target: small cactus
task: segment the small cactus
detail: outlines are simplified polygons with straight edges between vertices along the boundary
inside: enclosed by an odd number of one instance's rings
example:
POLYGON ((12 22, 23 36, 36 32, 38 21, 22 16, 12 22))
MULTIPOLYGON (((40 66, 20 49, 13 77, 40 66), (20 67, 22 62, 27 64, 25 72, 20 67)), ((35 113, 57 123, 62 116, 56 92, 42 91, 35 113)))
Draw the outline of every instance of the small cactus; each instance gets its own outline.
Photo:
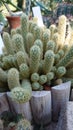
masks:
POLYGON ((40 48, 38 46, 34 45, 30 50, 30 70, 31 74, 38 71, 40 58, 41 52, 40 53, 40 48))
POLYGON ((42 85, 46 83, 47 81, 47 76, 45 75, 41 75, 39 78, 39 83, 42 85))
POLYGON ((47 72, 47 80, 48 82, 53 79, 54 79, 54 73, 53 72, 49 72, 48 74, 47 72))
POLYGON ((30 71, 28 65, 25 63, 24 63, 20 65, 19 68, 20 72, 20 76, 22 79, 29 78, 30 71))
POLYGON ((32 130, 31 127, 31 125, 29 121, 25 119, 21 120, 20 120, 17 125, 15 130, 32 130))
POLYGON ((56 76, 58 77, 62 77, 66 72, 66 68, 64 66, 60 66, 60 68, 59 66, 56 72, 56 76))
POLYGON ((19 73, 17 69, 15 68, 11 68, 8 72, 8 85, 10 90, 16 87, 20 87, 19 77, 19 73))
POLYGON ((39 81, 39 74, 37 73, 33 73, 31 76, 31 81, 34 82, 35 82, 39 81))
POLYGON ((33 82, 32 85, 32 90, 36 91, 40 89, 40 84, 37 82, 33 82))
POLYGON ((1 67, 0 70, 0 81, 5 82, 7 82, 7 72, 5 72, 1 67))
POLYGON ((44 61, 43 70, 45 74, 51 71, 52 67, 54 63, 54 54, 52 50, 48 50, 45 54, 45 55, 44 61))

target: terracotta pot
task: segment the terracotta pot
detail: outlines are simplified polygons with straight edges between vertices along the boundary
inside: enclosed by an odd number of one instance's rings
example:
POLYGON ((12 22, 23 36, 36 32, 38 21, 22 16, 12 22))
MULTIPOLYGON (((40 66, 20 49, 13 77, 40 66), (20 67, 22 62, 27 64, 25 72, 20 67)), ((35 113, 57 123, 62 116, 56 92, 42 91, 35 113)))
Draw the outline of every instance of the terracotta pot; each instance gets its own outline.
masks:
POLYGON ((20 25, 20 16, 8 16, 6 17, 9 23, 11 29, 14 28, 12 29, 19 27, 20 25))

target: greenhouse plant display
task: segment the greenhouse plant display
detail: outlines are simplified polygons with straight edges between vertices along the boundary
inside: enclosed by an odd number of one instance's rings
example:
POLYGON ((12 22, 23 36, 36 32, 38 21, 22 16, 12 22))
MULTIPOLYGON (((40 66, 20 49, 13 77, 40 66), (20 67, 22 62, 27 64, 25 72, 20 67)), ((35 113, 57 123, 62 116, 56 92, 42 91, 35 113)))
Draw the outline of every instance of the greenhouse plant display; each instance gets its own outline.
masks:
MULTIPOLYGON (((46 91, 44 85, 49 86, 53 89, 53 86, 62 85, 60 88, 62 87, 63 89, 63 83, 66 84, 63 82, 69 81, 71 81, 71 85, 73 88, 73 73, 72 75, 73 67, 73 60, 72 62, 73 56, 73 43, 72 45, 73 39, 73 31, 68 23, 68 29, 67 26, 67 18, 63 15, 59 17, 58 26, 54 25, 52 25, 48 28, 44 27, 40 27, 32 20, 29 21, 27 16, 24 14, 22 14, 21 19, 21 25, 19 28, 11 30, 11 35, 6 32, 4 32, 3 37, 4 44, 3 53, 0 57, 0 91, 4 93, 4 90, 8 91, 9 89, 10 93, 10 98, 15 102, 20 104, 29 102, 29 99, 32 105, 31 106, 33 109, 33 102, 36 110, 36 104, 38 107, 38 102, 43 102, 42 106, 43 108, 48 110, 49 108, 48 116, 47 120, 45 120, 44 124, 46 124, 51 121, 51 102, 52 104, 51 97, 51 91, 46 91), (40 96, 42 95, 42 99, 43 100, 38 100, 37 102, 36 97, 39 97, 39 99, 41 99, 40 96), (46 103, 46 109, 44 105, 44 100, 46 103)), ((67 101, 69 100, 70 88, 70 83, 68 82, 68 86, 67 89, 68 93, 65 93, 69 95, 63 97, 67 97, 67 101)), ((45 115, 47 115, 46 110, 44 110, 43 114, 46 119, 45 115)), ((43 120, 43 117, 39 116, 39 120, 38 118, 39 124, 41 119, 43 120)), ((66 88, 65 86, 64 89, 66 88)))

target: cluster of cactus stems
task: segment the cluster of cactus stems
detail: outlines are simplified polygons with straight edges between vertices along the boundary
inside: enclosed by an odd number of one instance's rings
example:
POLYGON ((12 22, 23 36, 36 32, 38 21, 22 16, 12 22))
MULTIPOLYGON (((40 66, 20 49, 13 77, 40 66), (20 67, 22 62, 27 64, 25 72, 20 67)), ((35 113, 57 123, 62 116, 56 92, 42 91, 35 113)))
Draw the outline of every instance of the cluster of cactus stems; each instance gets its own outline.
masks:
POLYGON ((49 84, 49 82, 51 86, 55 84, 60 84, 71 79, 73 85, 73 43, 72 45, 73 39, 73 32, 69 24, 69 28, 67 31, 67 19, 64 15, 60 16, 58 26, 54 25, 52 25, 47 29, 46 27, 42 28, 41 28, 32 20, 28 20, 28 18, 24 13, 21 17, 21 25, 19 28, 11 30, 11 35, 9 35, 6 31, 3 35, 4 47, 5 50, 1 56, 0 54, 0 84, 2 84, 0 87, 0 92, 4 83, 5 86, 5 82, 7 85, 11 92, 11 97, 16 101, 20 103, 26 102, 30 100, 32 94, 32 90, 37 91, 43 90, 44 83, 45 84, 49 84), (68 30, 68 34, 67 32, 68 30))

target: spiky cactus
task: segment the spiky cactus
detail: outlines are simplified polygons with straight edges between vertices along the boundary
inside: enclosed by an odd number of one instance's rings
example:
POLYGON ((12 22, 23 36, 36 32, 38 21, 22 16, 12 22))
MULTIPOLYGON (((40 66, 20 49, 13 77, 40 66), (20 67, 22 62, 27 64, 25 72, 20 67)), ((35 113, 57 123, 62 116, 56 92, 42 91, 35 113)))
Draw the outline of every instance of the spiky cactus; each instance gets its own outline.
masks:
POLYGON ((16 53, 16 58, 18 66, 19 66, 23 63, 26 63, 26 57, 24 53, 25 52, 20 51, 16 53))
POLYGON ((50 37, 51 35, 50 39, 54 39, 53 38, 54 33, 58 30, 57 29, 56 25, 52 24, 52 26, 51 24, 49 28, 50 30, 51 34, 50 37))
POLYGON ((48 74, 47 72, 47 80, 48 82, 53 79, 54 79, 54 73, 53 72, 49 72, 48 74))
POLYGON ((29 78, 30 72, 28 65, 26 63, 22 63, 19 67, 20 73, 20 78, 25 79, 25 78, 29 78))
POLYGON ((35 26, 33 34, 34 34, 34 39, 36 40, 37 39, 41 39, 42 31, 41 33, 41 28, 37 26, 35 26))
POLYGON ((24 45, 26 52, 27 50, 26 37, 28 30, 28 19, 27 15, 23 13, 22 17, 21 18, 21 33, 23 37, 24 45))
POLYGON ((15 130, 32 130, 31 127, 31 125, 29 121, 25 119, 23 119, 19 121, 17 125, 15 130))
POLYGON ((41 75, 39 78, 39 83, 42 85, 46 83, 47 81, 47 76, 45 75, 41 75))
POLYGON ((24 52, 25 50, 24 49, 23 38, 20 34, 16 34, 12 37, 13 47, 15 51, 16 52, 20 51, 24 52))
POLYGON ((62 66, 66 66, 64 67, 68 66, 68 65, 71 61, 73 57, 73 44, 64 58, 63 57, 61 61, 60 59, 60 61, 57 65, 57 67, 62 66))
POLYGON ((55 41, 54 43, 51 39, 50 41, 48 41, 46 48, 46 50, 50 50, 54 51, 55 45, 55 41))
POLYGON ((34 45, 35 45, 39 46, 41 53, 41 60, 43 57, 43 44, 41 40, 40 39, 36 39, 38 40, 35 40, 34 45))
POLYGON ((11 32, 11 37, 14 37, 12 36, 16 34, 16 29, 12 29, 11 32))
POLYGON ((31 76, 31 81, 34 82, 35 82, 39 81, 39 74, 37 73, 33 73, 31 76))
POLYGON ((37 82, 33 82, 32 85, 32 90, 36 91, 40 89, 40 84, 37 82))
POLYGON ((58 78, 63 76, 66 72, 66 68, 64 66, 60 66, 60 68, 59 66, 56 72, 56 75, 58 78))
POLYGON ((44 51, 43 49, 44 52, 44 54, 46 49, 47 43, 50 39, 50 31, 44 31, 42 35, 43 47, 44 51))
POLYGON ((17 69, 15 68, 11 68, 8 72, 8 85, 10 90, 16 87, 20 87, 19 77, 19 73, 17 69))
POLYGON ((15 88, 11 90, 11 96, 13 100, 19 103, 25 103, 29 101, 32 95, 31 84, 28 80, 23 80, 21 86, 17 87, 15 87, 15 88))
POLYGON ((30 50, 30 70, 31 74, 38 71, 39 64, 40 60, 40 54, 41 56, 40 48, 36 45, 34 45, 30 50))
POLYGON ((6 32, 4 32, 3 37, 4 44, 7 52, 9 54, 14 54, 14 50, 13 49, 11 40, 10 35, 6 32))
POLYGON ((32 47, 34 43, 34 38, 33 34, 28 32, 26 36, 27 49, 28 55, 30 51, 31 46, 32 47))
POLYGON ((45 55, 44 61, 43 70, 45 74, 51 71, 52 67, 54 63, 54 54, 52 50, 48 50, 45 54, 45 55))

